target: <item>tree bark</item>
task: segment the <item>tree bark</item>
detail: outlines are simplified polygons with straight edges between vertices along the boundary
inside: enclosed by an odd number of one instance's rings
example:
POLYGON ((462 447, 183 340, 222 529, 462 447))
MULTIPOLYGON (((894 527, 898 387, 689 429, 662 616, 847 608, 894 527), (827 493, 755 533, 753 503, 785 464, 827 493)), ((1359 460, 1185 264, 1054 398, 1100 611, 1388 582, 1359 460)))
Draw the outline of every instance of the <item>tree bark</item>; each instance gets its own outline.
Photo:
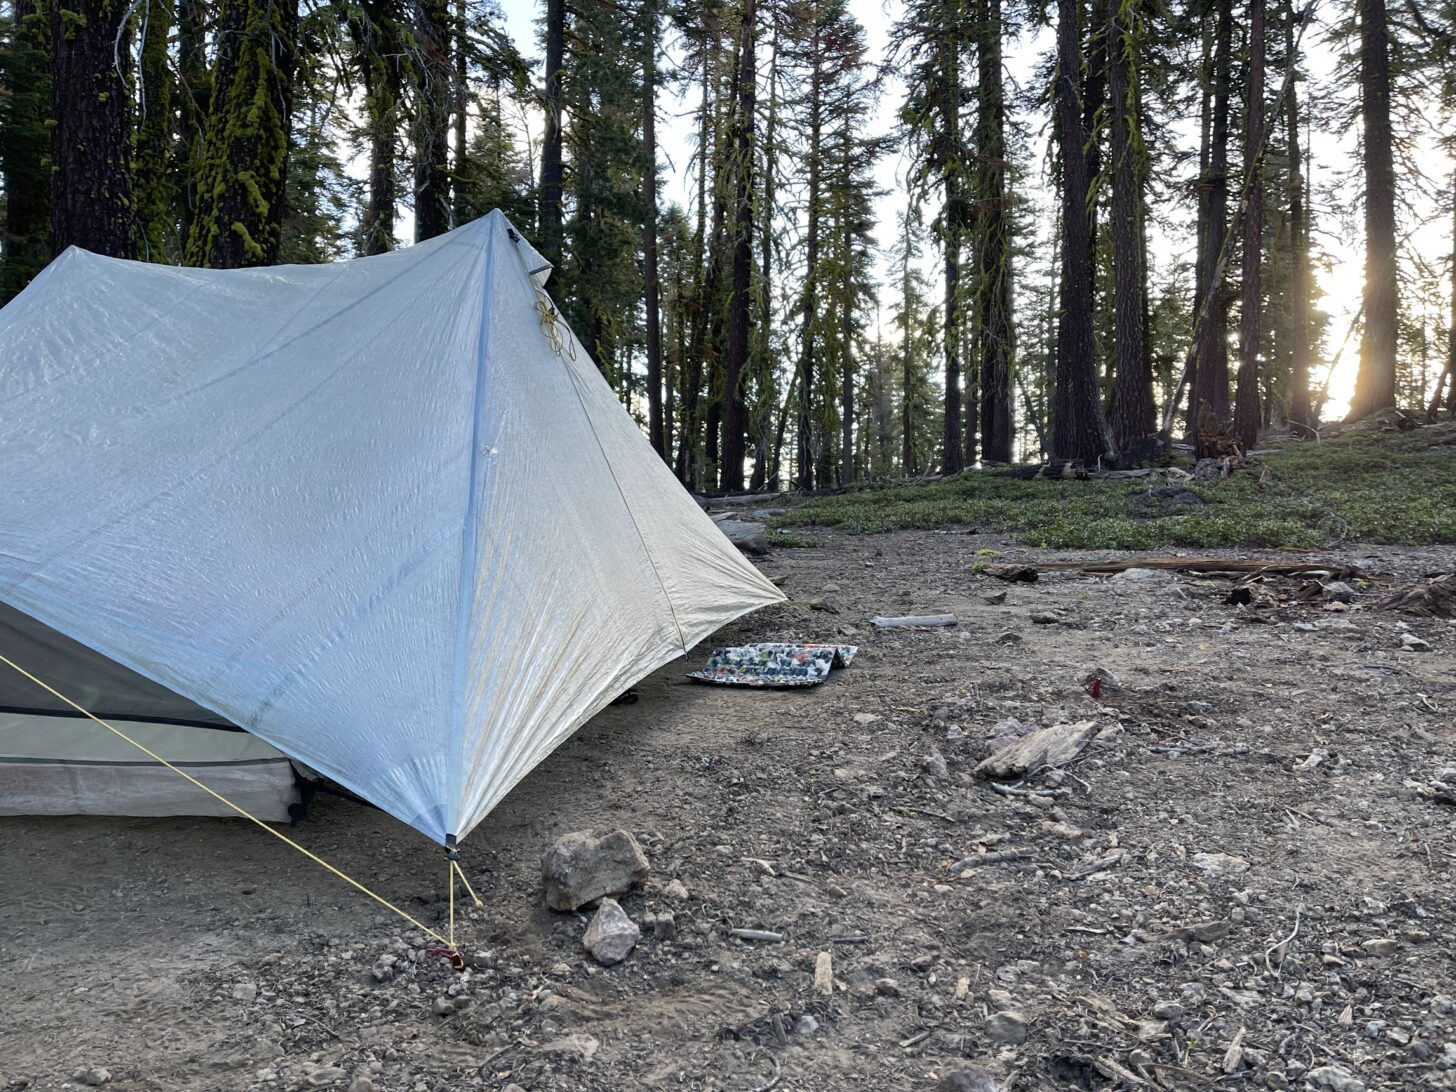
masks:
POLYGON ((729 154, 735 189, 731 284, 722 401, 722 441, 720 455, 720 488, 732 492, 742 491, 745 455, 746 416, 741 387, 748 360, 751 336, 753 213, 753 169, 756 98, 756 0, 743 0, 739 62, 734 81, 734 121, 729 154))
POLYGON ((559 266, 561 261, 563 212, 562 196, 563 182, 562 74, 565 36, 565 0, 546 0, 545 100, 543 106, 545 117, 541 168, 540 227, 541 252, 547 260, 559 266))
POLYGON ((117 34, 127 16, 127 5, 119 0, 56 0, 50 4, 52 119, 52 249, 57 255, 72 245, 112 257, 135 258, 136 252, 130 173, 131 136, 128 107, 130 96, 126 81, 117 69, 116 56, 128 57, 130 29, 122 31, 120 51, 116 51, 117 34))
POLYGON ((644 332, 650 442, 661 457, 668 458, 669 449, 664 432, 660 300, 658 258, 658 171, 656 137, 656 115, 657 55, 660 17, 654 0, 645 0, 643 7, 644 24, 642 152, 646 193, 643 233, 644 332))
POLYGON ((50 203, 51 175, 49 122, 52 104, 46 44, 48 16, 36 10, 33 0, 15 0, 13 7, 14 28, 3 54, 7 117, 4 146, 0 150, 0 181, 4 190, 5 225, 0 255, 0 306, 19 292, 51 259, 52 216, 50 203))
POLYGON ((1259 355, 1261 346, 1262 290, 1261 274, 1264 224, 1264 201, 1262 155, 1265 121, 1265 0, 1249 0, 1247 92, 1244 156, 1247 195, 1242 226, 1242 279, 1241 288, 1239 365, 1235 409, 1234 434, 1247 451, 1256 445, 1262 419, 1259 384, 1259 355))
POLYGON ((1217 422, 1226 420, 1228 409, 1227 311, 1228 298, 1218 271, 1228 234, 1228 142, 1232 37, 1232 0, 1215 0, 1212 111, 1206 173, 1200 182, 1200 211, 1206 229, 1199 241, 1199 280, 1203 287, 1203 298, 1195 313, 1199 320, 1194 334, 1196 363, 1188 416, 1199 458, 1213 453, 1197 446, 1198 422, 1206 405, 1217 422))
POLYGON ((147 0, 141 50, 139 112, 134 140, 132 176, 140 255, 145 261, 166 262, 175 258, 176 244, 174 233, 171 159, 172 115, 171 95, 172 77, 169 71, 168 40, 172 22, 172 8, 169 0, 147 0))
POLYGON ((1009 464, 1013 457, 1014 422, 1012 384, 1015 342, 1011 234, 1011 212, 1006 173, 1005 121, 1006 117, 1001 40, 1003 31, 1001 0, 981 0, 978 51, 979 108, 978 113, 978 246, 977 327, 981 393, 980 410, 981 459, 1009 464))
POLYGON ((942 229, 944 274, 943 345, 945 368, 944 409, 942 444, 942 473, 959 473, 964 467, 961 430, 961 365, 959 346, 962 325, 960 271, 963 226, 966 218, 964 189, 961 177, 962 161, 959 134, 960 102, 960 56, 958 28, 947 28, 941 43, 942 80, 939 124, 942 128, 945 202, 942 229))
POLYGON ((1132 465, 1150 459, 1157 452, 1156 419, 1147 338, 1144 290, 1145 286, 1144 181, 1141 165, 1140 128, 1140 98, 1134 26, 1140 18, 1140 0, 1107 0, 1107 21, 1109 108, 1111 124, 1112 190, 1111 233, 1114 288, 1113 391, 1110 427, 1115 448, 1123 465, 1132 465))
POLYGON ((450 228, 451 213, 449 139, 452 101, 454 97, 455 71, 450 55, 450 13, 446 0, 414 0, 414 29, 417 54, 416 69, 419 117, 416 125, 414 175, 415 241, 420 242, 446 233, 450 228))
MULTIPOLYGON (((1310 342, 1311 274, 1309 260, 1309 228, 1303 156, 1300 139, 1300 117, 1297 79, 1291 78, 1289 88, 1286 117, 1289 166, 1288 199, 1291 228, 1292 296, 1291 331, 1291 386, 1289 419, 1298 435, 1314 427, 1309 384, 1310 342)), ((1285 50, 1288 65, 1297 66, 1298 58, 1295 54, 1295 29, 1300 17, 1291 0, 1286 0, 1285 23, 1285 50)))
POLYGON ((1061 170, 1061 217, 1062 257, 1059 288, 1060 308, 1057 331, 1057 360, 1053 398, 1052 447, 1054 458, 1094 463, 1107 453, 1109 445, 1101 408, 1097 378, 1092 315, 1093 271, 1089 216, 1088 138, 1081 99, 1082 47, 1079 0, 1058 0, 1056 100, 1056 138, 1061 170))
POLYGON ((1365 227, 1366 243, 1363 329, 1360 364, 1348 419, 1357 420, 1396 404, 1397 315, 1398 311, 1397 261, 1395 230, 1395 185, 1391 115, 1391 77, 1388 28, 1385 0, 1359 0, 1361 113, 1363 124, 1363 161, 1365 188, 1365 227))
MULTIPOLYGON (((812 436, 811 400, 814 377, 815 330, 818 306, 819 246, 820 224, 823 109, 823 78, 820 64, 814 63, 810 72, 807 158, 807 176, 804 284, 802 299, 803 322, 798 370, 797 472, 796 487, 802 491, 812 490, 814 486, 815 463, 812 436)), ((818 55, 820 40, 819 26, 816 20, 812 41, 814 53, 818 55)))

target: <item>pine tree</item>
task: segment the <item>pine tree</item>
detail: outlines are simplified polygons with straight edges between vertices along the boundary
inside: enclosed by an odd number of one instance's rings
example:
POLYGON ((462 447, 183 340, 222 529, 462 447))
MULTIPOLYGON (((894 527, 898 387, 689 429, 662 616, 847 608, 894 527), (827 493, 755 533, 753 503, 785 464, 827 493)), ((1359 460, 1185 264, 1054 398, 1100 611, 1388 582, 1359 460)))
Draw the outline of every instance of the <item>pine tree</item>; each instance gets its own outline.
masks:
MULTIPOLYGON (((976 168, 975 254, 978 262, 975 292, 977 356, 979 361, 981 457, 984 461, 1011 462, 1015 428, 1012 393, 1015 347, 1011 225, 1012 217, 1008 178, 1009 157, 1006 142, 1006 111, 1001 41, 1005 32, 1001 0, 977 0, 976 37, 978 84, 977 121, 975 132, 976 168)), ((967 435, 966 459, 974 458, 974 440, 967 435)))
POLYGON ((5 196, 4 232, 0 239, 0 306, 14 297, 51 257, 50 155, 50 136, 47 125, 52 105, 47 52, 49 21, 29 0, 14 0, 10 19, 0 22, 0 131, 0 180, 5 196))
POLYGON ((132 161, 132 183, 141 258, 156 262, 173 262, 181 249, 175 222, 176 195, 173 191, 176 177, 172 169, 172 80, 168 44, 172 21, 171 0, 146 0, 142 8, 140 64, 137 120, 132 161))
POLYGON ((1244 138, 1245 196, 1242 226, 1243 231, 1242 282, 1240 317, 1240 365, 1237 378, 1234 434, 1247 451, 1255 446, 1262 420, 1259 385, 1263 301, 1261 274, 1265 222, 1262 154, 1265 123, 1265 0, 1249 0, 1248 52, 1244 138))

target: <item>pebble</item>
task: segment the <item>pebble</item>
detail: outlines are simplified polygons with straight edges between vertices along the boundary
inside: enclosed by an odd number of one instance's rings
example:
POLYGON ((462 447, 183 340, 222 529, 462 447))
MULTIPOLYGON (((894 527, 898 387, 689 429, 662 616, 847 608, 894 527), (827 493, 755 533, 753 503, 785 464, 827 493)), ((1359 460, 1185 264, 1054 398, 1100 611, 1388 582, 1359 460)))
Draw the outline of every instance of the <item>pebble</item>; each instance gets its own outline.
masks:
POLYGON ((795 1035, 807 1038, 813 1036, 819 1029, 818 1021, 811 1015, 805 1013, 795 1022, 794 1029, 795 1035))
POLYGON ((685 901, 689 896, 688 890, 681 880, 674 878, 665 886, 664 893, 665 897, 674 901, 685 901))
POLYGON ((435 1015, 444 1016, 452 1015, 456 1011, 452 1000, 444 996, 438 996, 432 1003, 432 1011, 435 1015))
POLYGON ((818 953, 816 957, 813 978, 813 991, 822 996, 831 996, 833 991, 833 963, 831 954, 826 951, 818 953))
POLYGON ((1426 641, 1411 633, 1403 633, 1400 640, 1401 650, 1411 652, 1429 652, 1432 646, 1426 641))
POLYGON ((876 981, 875 986, 876 993, 882 996, 893 997, 899 997, 901 993, 898 983, 895 979, 889 978, 881 978, 876 981))
POLYGON ((1236 876, 1247 872, 1250 866, 1246 859, 1222 852, 1200 852, 1192 855, 1191 862, 1195 867, 1215 878, 1236 876))
POLYGON ((249 981, 236 983, 232 990, 232 996, 234 1000, 244 1003, 250 1003, 257 997, 258 987, 256 983, 249 981))
POLYGON ((1025 1016, 1017 1010, 1005 1010, 992 1015, 986 1022, 986 1032, 991 1041, 1003 1045, 1019 1045, 1025 1041, 1029 1033, 1029 1024, 1025 1016))
POLYGON ((611 965, 622 962, 635 946, 640 936, 640 929, 622 909, 615 899, 603 898, 583 937, 583 944, 596 960, 604 965, 611 965))
POLYGON ((1000 1085, 984 1070, 976 1067, 954 1070, 943 1077, 937 1086, 937 1092, 1000 1092, 1000 1085))
POLYGON ((347 1077, 346 1071, 339 1067, 325 1066, 311 1072, 306 1079, 308 1084, 318 1087, 335 1083, 347 1077))
POLYGON ((1376 938, 1362 942, 1361 947, 1368 955, 1379 957, 1392 954, 1399 949, 1399 942, 1393 938, 1376 938))
POLYGON ((930 754, 922 760, 922 767, 929 776, 939 779, 945 779, 950 775, 945 758, 941 752, 933 749, 930 754))
POLYGON ((72 1077, 73 1081, 89 1087, 98 1087, 108 1083, 112 1079, 109 1070, 103 1067, 89 1067, 77 1070, 72 1077))
POLYGON ((667 911, 657 915, 653 925, 653 937, 660 941, 673 941, 677 935, 677 924, 673 912, 667 911))
POLYGON ((354 1078, 348 1087, 347 1092, 376 1092, 376 1085, 369 1077, 360 1075, 354 1078))
POLYGON ((1365 1092, 1366 1088, 1364 1082, 1339 1066, 1329 1065, 1310 1070, 1306 1075, 1306 1081, 1318 1088, 1328 1089, 1332 1092, 1365 1092))
POLYGON ((1185 1006, 1173 1001, 1160 1001, 1154 1005, 1151 1011, 1154 1016, 1161 1020, 1172 1021, 1180 1020, 1185 1014, 1185 1006))

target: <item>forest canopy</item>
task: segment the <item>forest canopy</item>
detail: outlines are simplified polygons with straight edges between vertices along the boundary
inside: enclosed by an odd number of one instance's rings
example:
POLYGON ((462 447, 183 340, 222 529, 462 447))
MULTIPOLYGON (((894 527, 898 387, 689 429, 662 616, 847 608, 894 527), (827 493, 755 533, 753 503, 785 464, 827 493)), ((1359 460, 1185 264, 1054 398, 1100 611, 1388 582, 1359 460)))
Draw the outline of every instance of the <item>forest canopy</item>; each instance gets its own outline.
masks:
POLYGON ((71 244, 120 258, 222 268, 331 261, 425 241, 500 207, 557 267, 551 286, 563 316, 662 456, 691 489, 825 488, 1041 458, 1126 467, 1159 458, 1178 440, 1205 456, 1252 448, 1269 429, 1311 437, 1344 401, 1331 392, 1342 362, 1359 362, 1348 414, 1456 412, 1456 2, 1355 0, 902 0, 888 7, 829 0, 544 0, 523 39, 493 0, 10 0, 0 24, 0 304, 71 244), (1348 160, 1315 181, 1316 148, 1348 148, 1348 160), (1359 298, 1337 323, 1329 293, 1359 298), (1333 256, 1351 245, 1364 251, 1354 268, 1333 256))

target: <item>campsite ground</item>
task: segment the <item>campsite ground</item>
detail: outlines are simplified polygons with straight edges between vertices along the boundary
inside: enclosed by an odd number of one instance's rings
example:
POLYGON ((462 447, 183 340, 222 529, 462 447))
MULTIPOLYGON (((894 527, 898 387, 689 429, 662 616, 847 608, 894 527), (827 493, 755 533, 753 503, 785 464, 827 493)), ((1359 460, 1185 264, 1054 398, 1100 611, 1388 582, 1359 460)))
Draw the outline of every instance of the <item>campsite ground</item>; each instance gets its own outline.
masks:
MULTIPOLYGON (((1311 555, 1364 570, 1348 606, 1289 597, 1300 581, 1275 581, 1251 608, 1224 603, 1230 580, 1182 575, 1118 578, 1071 574, 1011 585, 978 571, 986 562, 1126 556, 1018 546, 1009 535, 947 527, 862 535, 810 527, 817 549, 777 549, 760 564, 792 598, 721 633, 720 644, 769 639, 841 640, 862 647, 856 662, 817 690, 752 692, 695 686, 682 677, 703 651, 646 679, 639 705, 610 708, 534 772, 463 847, 485 906, 464 921, 469 946, 489 953, 464 976, 419 951, 423 938, 283 846, 232 820, 0 819, 0 1088, 56 1089, 91 1067, 116 1090, 443 1089, 927 1090, 958 1066, 983 1066, 1007 1089, 1456 1088, 1456 808, 1421 795, 1441 768, 1456 766, 1456 624, 1378 608, 1386 586, 1453 569, 1452 547, 1343 544, 1311 555), (602 969, 580 949, 586 918, 544 908, 539 855, 568 830, 635 831, 654 866, 645 888, 622 899, 633 919, 672 911, 676 939, 645 937, 625 963, 602 969), (1004 796, 972 771, 996 744, 1043 725, 1092 720, 1098 738, 1066 772, 1026 782, 1059 795, 1004 796), (875 631, 873 614, 955 613, 954 628, 875 631), (1094 702, 1081 679, 1098 666, 1118 677, 1094 702), (832 956, 832 994, 813 990, 816 956, 832 956), (1027 855, 953 871, 964 858, 1011 849, 1027 855), (740 926, 783 934, 778 944, 733 939, 740 926), (387 982, 371 974, 383 954, 399 957, 387 982), (1405 631, 1431 650, 1403 651, 1405 631)), ((444 914, 440 851, 388 817, 339 798, 321 798, 298 838, 434 925, 444 914)))

